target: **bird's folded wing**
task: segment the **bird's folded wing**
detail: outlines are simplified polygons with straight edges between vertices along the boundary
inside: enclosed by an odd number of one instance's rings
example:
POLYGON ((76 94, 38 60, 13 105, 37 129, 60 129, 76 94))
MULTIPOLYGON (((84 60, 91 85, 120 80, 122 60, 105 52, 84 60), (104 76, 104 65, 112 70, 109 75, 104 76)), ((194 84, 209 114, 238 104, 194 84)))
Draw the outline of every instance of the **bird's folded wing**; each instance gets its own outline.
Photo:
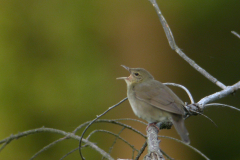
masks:
MULTIPOLYGON (((150 84, 152 85, 146 84, 137 85, 134 89, 135 91, 136 98, 149 104, 152 105, 152 106, 171 113, 183 115, 184 113, 184 111, 177 106, 179 105, 183 105, 174 100, 174 98, 176 98, 175 94, 168 88, 161 83, 156 81, 153 83, 150 84), (171 92, 175 95, 170 95, 172 94, 169 92, 171 92)), ((179 101, 178 97, 177 98, 179 101)))

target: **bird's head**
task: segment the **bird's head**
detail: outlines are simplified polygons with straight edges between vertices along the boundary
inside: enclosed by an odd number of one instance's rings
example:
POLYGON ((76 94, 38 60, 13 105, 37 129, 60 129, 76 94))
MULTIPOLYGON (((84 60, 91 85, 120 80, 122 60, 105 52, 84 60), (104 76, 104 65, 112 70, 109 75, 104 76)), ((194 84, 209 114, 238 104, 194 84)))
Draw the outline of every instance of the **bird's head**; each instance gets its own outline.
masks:
POLYGON ((140 83, 150 80, 154 79, 152 75, 146 70, 142 68, 130 68, 123 65, 120 65, 130 72, 130 76, 128 77, 120 77, 116 79, 123 79, 125 80, 127 84, 133 84, 140 83))

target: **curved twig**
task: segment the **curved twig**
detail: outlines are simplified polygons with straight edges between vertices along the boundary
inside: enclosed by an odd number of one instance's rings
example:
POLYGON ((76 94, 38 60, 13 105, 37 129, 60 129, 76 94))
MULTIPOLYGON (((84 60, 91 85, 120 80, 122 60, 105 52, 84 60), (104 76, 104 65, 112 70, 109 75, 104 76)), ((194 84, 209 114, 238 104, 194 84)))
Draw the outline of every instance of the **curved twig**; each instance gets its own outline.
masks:
MULTIPOLYGON (((144 135, 144 134, 128 125, 117 121, 128 120, 135 121, 143 124, 147 125, 147 124, 139 120, 127 118, 123 118, 125 119, 115 119, 111 120, 110 118, 110 120, 104 119, 100 119, 94 122, 97 123, 110 123, 118 125, 129 129, 140 135, 145 138, 147 137, 144 135)), ((90 122, 91 121, 87 122, 80 126, 88 125, 90 122)))
POLYGON ((240 35, 236 32, 235 31, 231 31, 231 33, 238 37, 240 40, 240 35))
POLYGON ((164 83, 162 84, 174 86, 181 88, 187 93, 189 98, 191 102, 191 104, 195 103, 193 98, 189 90, 184 86, 179 84, 173 83, 164 83))
POLYGON ((207 107, 210 106, 218 106, 227 107, 235 110, 240 111, 240 109, 230 105, 218 103, 212 103, 204 105, 207 107))
POLYGON ((81 143, 84 135, 88 128, 98 119, 102 116, 104 115, 109 111, 114 108, 128 99, 127 97, 125 98, 118 103, 111 107, 103 113, 100 115, 96 117, 98 118, 96 118, 90 123, 88 125, 83 132, 80 138, 79 143, 79 150, 80 156, 82 160, 86 160, 85 159, 82 154, 81 151, 81 143))
POLYGON ((188 144, 187 144, 184 142, 175 138, 166 136, 158 136, 158 137, 170 139, 180 143, 192 149, 206 159, 206 160, 210 160, 207 156, 202 153, 202 152, 188 144))
POLYGON ((138 152, 140 151, 138 150, 133 146, 135 145, 132 145, 127 141, 121 137, 119 135, 109 131, 105 130, 94 130, 94 131, 90 133, 88 137, 85 139, 88 140, 94 133, 98 132, 102 132, 110 134, 121 140, 128 145, 134 150, 138 152))
MULTIPOLYGON (((141 123, 145 125, 146 125, 148 124, 144 122, 136 119, 128 118, 123 118, 119 119, 99 119, 96 121, 94 122, 97 123, 102 123, 102 122, 107 123, 111 123, 118 124, 115 122, 120 121, 135 121, 141 123)), ((74 130, 72 133, 74 134, 83 127, 88 125, 88 124, 92 122, 93 121, 88 121, 84 123, 79 126, 75 129, 74 130)), ((120 125, 119 123, 118 125, 120 125)))
POLYGON ((217 125, 212 119, 200 112, 192 110, 190 110, 190 111, 198 114, 203 116, 209 120, 217 127, 219 127, 217 125))

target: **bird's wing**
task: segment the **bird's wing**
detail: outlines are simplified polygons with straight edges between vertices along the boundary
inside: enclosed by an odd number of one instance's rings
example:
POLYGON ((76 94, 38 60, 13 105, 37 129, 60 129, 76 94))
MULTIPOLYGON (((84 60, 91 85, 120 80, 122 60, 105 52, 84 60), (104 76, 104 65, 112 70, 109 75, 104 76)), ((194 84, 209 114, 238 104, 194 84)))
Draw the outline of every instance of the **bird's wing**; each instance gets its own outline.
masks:
POLYGON ((183 115, 184 113, 183 108, 182 110, 183 103, 168 87, 164 85, 160 82, 154 80, 150 82, 152 83, 142 83, 135 86, 134 89, 136 97, 136 98, 149 104, 153 106, 162 110, 176 114, 183 115))

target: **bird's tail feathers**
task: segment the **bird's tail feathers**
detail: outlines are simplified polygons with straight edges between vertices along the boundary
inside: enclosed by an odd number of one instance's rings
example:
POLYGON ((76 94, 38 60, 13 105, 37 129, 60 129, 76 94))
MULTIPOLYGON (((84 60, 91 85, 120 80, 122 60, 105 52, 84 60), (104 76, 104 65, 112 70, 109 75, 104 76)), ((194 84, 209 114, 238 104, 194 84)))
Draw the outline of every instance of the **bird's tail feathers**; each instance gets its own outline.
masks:
POLYGON ((180 136, 181 138, 185 143, 190 144, 190 140, 188 134, 189 136, 189 134, 184 124, 184 120, 182 116, 178 115, 172 115, 173 120, 173 124, 176 130, 180 136))

